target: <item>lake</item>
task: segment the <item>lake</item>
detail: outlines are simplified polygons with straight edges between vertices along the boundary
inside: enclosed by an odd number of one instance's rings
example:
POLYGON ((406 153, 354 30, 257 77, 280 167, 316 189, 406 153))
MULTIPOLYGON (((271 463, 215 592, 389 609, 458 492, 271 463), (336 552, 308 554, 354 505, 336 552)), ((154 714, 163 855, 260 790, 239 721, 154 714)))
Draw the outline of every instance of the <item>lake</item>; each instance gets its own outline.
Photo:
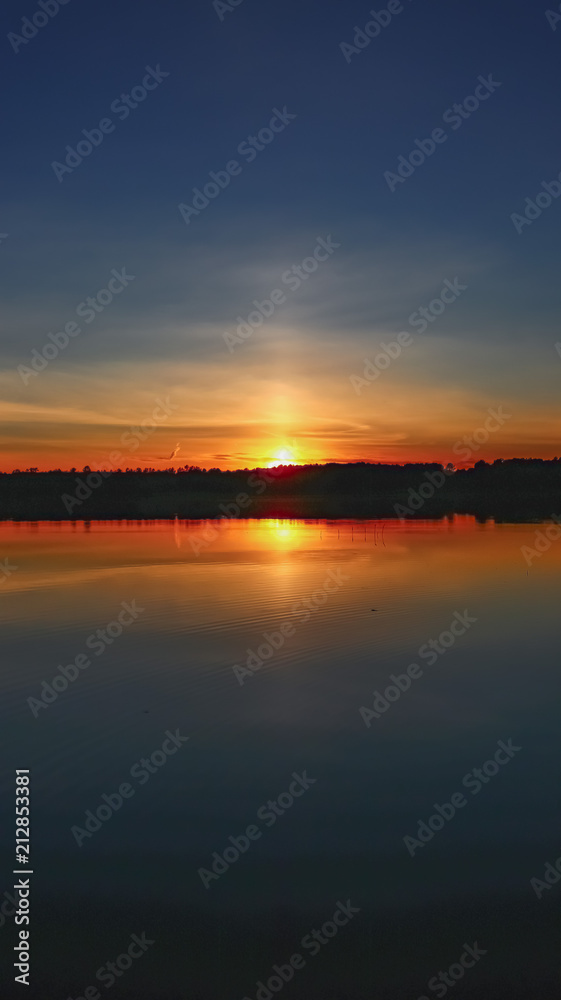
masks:
MULTIPOLYGON (((441 521, 286 521, 0 523, 0 560, 9 560, 0 589, 4 657, 0 676, 4 794, 10 804, 2 831, 5 889, 10 892, 13 843, 11 815, 15 768, 31 769, 32 996, 75 1000, 115 987, 115 997, 166 1000, 268 1000, 273 996, 329 1000, 457 995, 507 998, 555 995, 561 886, 543 882, 546 865, 560 857, 559 613, 561 542, 552 542, 529 564, 521 549, 534 546, 539 525, 481 523, 460 515, 441 521)), ((8 954, 15 943, 14 921, 0 917, 0 941, 8 954)))

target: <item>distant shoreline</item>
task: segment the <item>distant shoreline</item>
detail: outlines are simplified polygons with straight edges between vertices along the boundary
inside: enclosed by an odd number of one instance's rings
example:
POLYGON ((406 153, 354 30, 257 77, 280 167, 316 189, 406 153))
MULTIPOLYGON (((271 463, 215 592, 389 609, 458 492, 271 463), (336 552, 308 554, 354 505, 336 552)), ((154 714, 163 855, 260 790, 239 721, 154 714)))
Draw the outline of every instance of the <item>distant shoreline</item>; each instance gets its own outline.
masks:
POLYGON ((366 464, 311 466, 225 472, 194 469, 186 472, 108 472, 86 469, 81 472, 16 473, 0 474, 0 521, 54 521, 214 519, 278 518, 299 519, 441 519, 453 515, 471 515, 483 521, 537 522, 561 516, 561 462, 521 459, 487 464, 480 462, 473 469, 457 471, 435 463, 398 466, 366 464))

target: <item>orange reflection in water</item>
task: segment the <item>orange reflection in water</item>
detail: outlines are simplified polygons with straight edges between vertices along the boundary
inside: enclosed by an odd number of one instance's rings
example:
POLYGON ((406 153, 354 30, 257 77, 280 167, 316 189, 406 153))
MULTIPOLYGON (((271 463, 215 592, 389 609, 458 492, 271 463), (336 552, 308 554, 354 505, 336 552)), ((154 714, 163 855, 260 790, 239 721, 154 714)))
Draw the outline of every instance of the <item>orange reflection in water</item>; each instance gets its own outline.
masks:
MULTIPOLYGON (((269 519, 249 520, 74 522, 0 522, 0 557, 18 565, 19 569, 6 581, 10 588, 31 584, 30 573, 43 583, 52 572, 54 581, 61 574, 88 574, 121 568, 228 562, 265 562, 283 557, 291 561, 313 553, 354 561, 367 554, 374 556, 385 572, 409 574, 417 568, 425 573, 436 567, 442 570, 449 567, 462 574, 524 572, 529 568, 521 551, 522 546, 533 547, 539 525, 479 523, 472 516, 455 516, 444 521, 313 521, 269 519)), ((561 543, 553 542, 549 550, 533 562, 530 572, 547 572, 548 568, 558 570, 561 560, 561 543)))
POLYGON ((252 520, 121 522, 0 523, 0 560, 18 567, 0 586, 0 619, 30 634, 78 627, 87 633, 113 619, 122 602, 136 600, 145 611, 135 630, 139 633, 153 628, 174 634, 192 631, 219 636, 225 631, 247 628, 250 637, 275 624, 293 619, 293 605, 320 590, 330 570, 343 573, 344 583, 333 598, 311 618, 309 640, 319 648, 329 635, 329 648, 350 639, 367 647, 376 640, 379 650, 392 649, 396 634, 416 647, 423 636, 444 628, 452 612, 468 608, 484 623, 501 614, 511 633, 516 633, 530 599, 540 615, 555 612, 556 586, 561 567, 561 542, 556 542, 528 567, 521 547, 533 546, 539 525, 480 524, 471 517, 456 517, 441 522, 252 520))

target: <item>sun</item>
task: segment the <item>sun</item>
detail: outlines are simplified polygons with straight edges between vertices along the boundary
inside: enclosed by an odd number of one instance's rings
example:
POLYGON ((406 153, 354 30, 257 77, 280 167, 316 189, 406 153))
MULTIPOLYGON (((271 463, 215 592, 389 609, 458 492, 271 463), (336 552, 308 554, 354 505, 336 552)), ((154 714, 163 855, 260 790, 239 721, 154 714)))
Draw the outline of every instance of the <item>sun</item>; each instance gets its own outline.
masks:
POLYGON ((292 448, 284 447, 275 452, 273 461, 269 462, 267 466, 269 468, 274 468, 285 465, 297 464, 296 454, 292 448))

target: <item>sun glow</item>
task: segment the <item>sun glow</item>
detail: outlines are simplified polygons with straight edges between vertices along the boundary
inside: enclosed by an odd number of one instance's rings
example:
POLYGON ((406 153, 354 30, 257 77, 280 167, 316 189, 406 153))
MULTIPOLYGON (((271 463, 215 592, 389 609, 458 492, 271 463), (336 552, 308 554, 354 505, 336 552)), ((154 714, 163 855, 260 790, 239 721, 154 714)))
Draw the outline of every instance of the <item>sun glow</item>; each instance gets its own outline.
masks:
POLYGON ((287 465, 297 464, 296 456, 292 448, 284 447, 275 452, 273 461, 269 462, 267 468, 276 468, 280 466, 287 465))

